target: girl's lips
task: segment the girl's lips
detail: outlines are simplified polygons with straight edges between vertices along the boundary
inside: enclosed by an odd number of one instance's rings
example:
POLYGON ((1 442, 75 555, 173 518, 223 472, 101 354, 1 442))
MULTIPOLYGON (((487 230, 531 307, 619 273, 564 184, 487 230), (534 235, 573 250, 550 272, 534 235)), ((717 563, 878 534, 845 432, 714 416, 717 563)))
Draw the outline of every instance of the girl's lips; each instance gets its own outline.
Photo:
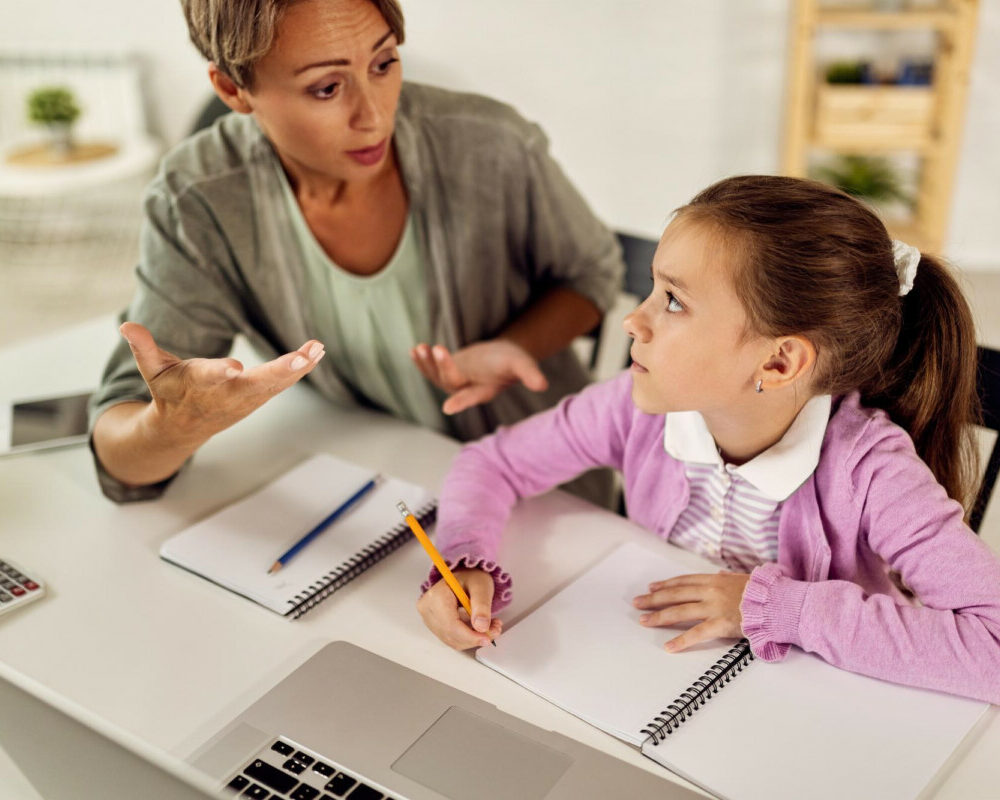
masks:
POLYGON ((357 150, 347 151, 347 154, 363 165, 368 166, 374 165, 381 161, 385 151, 388 138, 371 147, 357 150))
POLYGON ((633 359, 633 360, 630 366, 630 370, 637 373, 647 373, 648 371, 645 367, 638 362, 633 359))

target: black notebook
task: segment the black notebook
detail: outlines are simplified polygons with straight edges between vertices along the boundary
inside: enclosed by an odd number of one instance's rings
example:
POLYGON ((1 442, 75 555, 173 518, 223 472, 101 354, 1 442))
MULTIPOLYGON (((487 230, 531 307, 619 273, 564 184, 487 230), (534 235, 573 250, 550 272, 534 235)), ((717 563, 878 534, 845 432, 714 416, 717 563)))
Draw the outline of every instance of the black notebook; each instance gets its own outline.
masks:
POLYGON ((651 549, 627 543, 500 635, 497 648, 480 648, 477 659, 558 706, 641 750, 643 754, 720 797, 744 800, 878 798, 915 798, 988 708, 984 703, 888 683, 838 669, 794 647, 782 663, 755 661, 745 640, 705 645, 679 653, 666 653, 661 645, 680 631, 642 627, 631 601, 653 581, 691 572, 716 572, 719 567, 665 543, 651 549))
POLYGON ((399 479, 383 477, 377 485, 274 574, 268 574, 268 568, 290 547, 373 477, 375 472, 327 454, 313 456, 269 484, 168 539, 160 548, 161 557, 287 617, 299 617, 413 537, 396 510, 396 503, 402 499, 426 528, 433 523, 436 512, 436 500, 422 488, 399 479))

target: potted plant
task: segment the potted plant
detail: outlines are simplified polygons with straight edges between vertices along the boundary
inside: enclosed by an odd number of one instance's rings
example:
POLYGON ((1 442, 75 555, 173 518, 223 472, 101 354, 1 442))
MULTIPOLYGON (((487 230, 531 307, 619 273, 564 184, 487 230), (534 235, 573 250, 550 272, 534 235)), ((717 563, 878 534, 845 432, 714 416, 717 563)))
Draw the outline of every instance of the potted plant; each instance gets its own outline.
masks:
POLYGON ((897 202, 912 206, 912 199, 903 189, 897 174, 890 163, 884 158, 867 157, 854 155, 844 155, 828 165, 815 169, 814 176, 872 204, 885 204, 897 202))
POLYGON ((35 123, 45 125, 49 132, 49 144, 54 154, 61 157, 67 156, 72 149, 72 126, 81 113, 72 91, 63 87, 42 87, 34 91, 29 95, 27 103, 29 120, 35 123))

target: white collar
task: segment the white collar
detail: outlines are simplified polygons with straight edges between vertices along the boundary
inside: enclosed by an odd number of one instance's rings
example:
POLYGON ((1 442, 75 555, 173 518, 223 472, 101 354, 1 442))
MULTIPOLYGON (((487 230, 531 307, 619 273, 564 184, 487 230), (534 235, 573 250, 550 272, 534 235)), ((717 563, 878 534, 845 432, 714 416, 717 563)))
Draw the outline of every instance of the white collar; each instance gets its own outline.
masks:
POLYGON ((669 455, 680 461, 715 465, 740 475, 764 495, 775 501, 783 501, 805 482, 816 468, 830 415, 832 400, 830 395, 820 395, 812 398, 806 403, 781 439, 769 448, 741 466, 735 467, 725 465, 703 418, 698 411, 675 412, 666 415, 664 431, 664 448, 669 455))

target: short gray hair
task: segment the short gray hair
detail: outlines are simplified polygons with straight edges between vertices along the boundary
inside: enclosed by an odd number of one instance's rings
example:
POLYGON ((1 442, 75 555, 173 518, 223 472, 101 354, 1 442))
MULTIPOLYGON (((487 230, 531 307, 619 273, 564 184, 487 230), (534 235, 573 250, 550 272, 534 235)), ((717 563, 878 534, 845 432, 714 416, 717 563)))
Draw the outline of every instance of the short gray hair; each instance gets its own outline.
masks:
MULTIPOLYGON (((253 70, 256 64, 272 48, 278 24, 284 12, 295 0, 181 0, 190 38, 199 52, 242 88, 252 88, 253 70)), ((369 0, 381 14, 401 45, 404 40, 404 18, 398 0, 369 0)))

